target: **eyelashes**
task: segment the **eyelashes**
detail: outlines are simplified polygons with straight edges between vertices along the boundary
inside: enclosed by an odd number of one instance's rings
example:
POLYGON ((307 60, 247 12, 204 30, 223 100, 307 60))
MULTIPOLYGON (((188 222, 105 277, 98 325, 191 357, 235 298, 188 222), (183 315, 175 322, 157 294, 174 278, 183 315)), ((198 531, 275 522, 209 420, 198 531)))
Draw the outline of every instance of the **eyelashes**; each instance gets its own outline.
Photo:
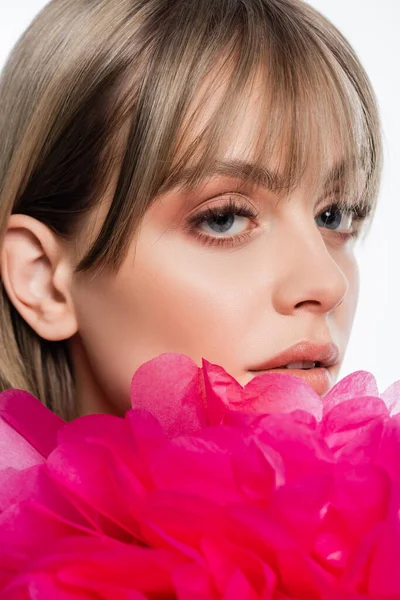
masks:
POLYGON ((230 197, 228 202, 220 207, 214 208, 208 208, 191 218, 189 222, 194 225, 199 225, 208 220, 216 219, 219 217, 224 217, 230 214, 234 214, 248 218, 258 218, 259 213, 245 205, 238 204, 234 198, 230 197))
POLYGON ((259 212, 247 205, 240 203, 231 197, 223 205, 216 207, 206 209, 195 215, 188 220, 187 229, 190 234, 196 237, 205 245, 210 245, 230 247, 241 244, 251 236, 251 230, 246 232, 227 237, 220 237, 211 235, 201 231, 199 227, 205 223, 222 221, 229 216, 234 216, 250 220, 255 220, 259 216, 259 212))
MULTIPOLYGON (((217 228, 224 228, 224 223, 228 217, 238 217, 243 220, 255 221, 259 217, 259 212, 252 207, 230 196, 229 199, 219 206, 206 209, 189 218, 185 228, 187 232, 197 238, 203 245, 212 246, 233 247, 237 245, 241 245, 247 241, 252 237, 255 226, 248 230, 229 236, 222 237, 217 234, 226 233, 223 231, 215 231, 208 234, 200 229, 203 224, 217 223, 217 228)), ((346 241, 352 238, 354 239, 358 237, 362 224, 368 217, 371 211, 370 207, 362 207, 358 204, 346 205, 338 199, 319 212, 315 219, 327 214, 328 218, 323 225, 330 225, 329 220, 334 214, 334 217, 341 213, 346 217, 351 217, 351 231, 341 231, 327 227, 327 230, 339 237, 340 241, 346 241)), ((232 228, 232 224, 228 222, 227 226, 228 230, 232 228)))

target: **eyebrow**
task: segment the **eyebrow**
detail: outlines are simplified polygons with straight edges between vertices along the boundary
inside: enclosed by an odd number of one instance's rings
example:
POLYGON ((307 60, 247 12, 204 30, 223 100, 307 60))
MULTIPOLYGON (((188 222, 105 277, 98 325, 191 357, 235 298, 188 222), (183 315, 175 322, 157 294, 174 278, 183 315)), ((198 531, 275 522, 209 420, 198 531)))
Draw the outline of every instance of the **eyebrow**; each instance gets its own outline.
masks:
MULTIPOLYGON (((205 177, 220 176, 227 176, 245 181, 249 181, 258 187, 261 187, 273 192, 277 192, 285 187, 284 182, 280 174, 265 167, 260 167, 248 162, 237 160, 220 160, 215 162, 209 170, 205 173, 205 177)), ((194 166, 183 170, 174 177, 168 180, 165 186, 162 187, 161 193, 165 193, 170 190, 177 187, 185 188, 187 183, 193 175, 198 167, 194 166)), ((331 168, 327 173, 324 185, 324 189, 336 182, 340 181, 344 176, 349 167, 348 161, 340 161, 331 168)))

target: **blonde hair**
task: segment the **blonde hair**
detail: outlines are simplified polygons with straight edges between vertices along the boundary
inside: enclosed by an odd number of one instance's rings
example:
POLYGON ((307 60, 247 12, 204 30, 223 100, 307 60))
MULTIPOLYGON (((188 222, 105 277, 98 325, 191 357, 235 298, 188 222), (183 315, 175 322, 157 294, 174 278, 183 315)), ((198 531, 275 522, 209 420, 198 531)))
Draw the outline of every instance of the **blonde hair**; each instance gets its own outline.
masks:
MULTIPOLYGON (((269 179, 278 191, 289 190, 299 182, 309 164, 314 175, 311 185, 320 186, 328 163, 330 143, 335 139, 344 161, 337 168, 343 178, 342 202, 356 204, 373 217, 381 177, 382 149, 378 109, 371 83, 351 46, 334 25, 302 0, 52 0, 39 14, 12 50, 0 80, 0 238, 1 244, 11 213, 26 214, 42 222, 62 238, 70 239, 86 214, 99 202, 116 166, 119 175, 112 202, 98 235, 75 271, 117 270, 142 217, 154 198, 178 183, 190 187, 200 184, 229 146, 229 133, 257 73, 262 73, 264 83, 259 101, 263 109, 253 166, 244 175, 250 179, 266 177, 263 167, 284 148, 285 162, 281 177, 269 179), (224 76, 226 87, 210 118, 194 140, 188 141, 198 111, 188 119, 189 109, 203 82, 212 74, 216 83, 224 76), (128 127, 121 154, 116 155, 115 144, 123 127, 128 127), (366 177, 360 196, 360 174, 366 177)), ((0 281, 0 388, 25 388, 66 420, 76 417, 74 378, 67 340, 54 342, 41 339, 16 311, 0 281)), ((210 85, 206 87, 197 110, 209 105, 210 85)))

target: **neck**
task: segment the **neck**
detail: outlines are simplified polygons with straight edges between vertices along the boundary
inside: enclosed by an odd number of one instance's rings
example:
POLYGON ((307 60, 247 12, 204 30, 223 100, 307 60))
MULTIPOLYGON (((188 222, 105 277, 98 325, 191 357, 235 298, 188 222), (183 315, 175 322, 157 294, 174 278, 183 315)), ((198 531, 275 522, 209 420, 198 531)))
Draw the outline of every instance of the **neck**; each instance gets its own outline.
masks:
POLYGON ((118 416, 122 416, 104 392, 94 372, 90 359, 82 341, 81 336, 77 333, 69 341, 75 381, 76 399, 78 410, 78 416, 93 414, 112 414, 118 416))

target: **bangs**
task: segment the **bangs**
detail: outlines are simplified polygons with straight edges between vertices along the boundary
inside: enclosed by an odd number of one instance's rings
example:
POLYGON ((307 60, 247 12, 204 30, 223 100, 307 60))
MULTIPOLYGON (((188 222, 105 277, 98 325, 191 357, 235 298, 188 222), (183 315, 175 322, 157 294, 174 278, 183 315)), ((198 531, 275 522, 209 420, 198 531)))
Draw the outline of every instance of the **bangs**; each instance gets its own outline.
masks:
POLYGON ((181 3, 171 4, 166 23, 156 11, 147 27, 155 46, 145 50, 150 57, 139 92, 128 88, 119 110, 129 116, 130 126, 115 194, 100 233, 86 256, 77 267, 77 271, 104 267, 117 270, 126 254, 129 241, 138 230, 147 209, 160 196, 173 189, 194 189, 217 172, 235 177, 247 187, 253 184, 265 186, 279 195, 287 194, 304 180, 310 193, 317 198, 322 194, 335 194, 335 205, 358 210, 363 219, 373 215, 380 181, 382 157, 379 116, 373 91, 367 76, 350 46, 332 24, 303 2, 233 2, 231 7, 206 0, 199 0, 199 7, 192 11, 187 3, 188 14, 183 19, 181 3), (252 131, 245 132, 248 154, 233 162, 225 159, 232 147, 232 133, 245 122, 242 115, 251 106, 252 111, 246 123, 253 123, 252 131), (254 106, 250 104, 253 93, 257 94, 254 106))
POLYGON ((299 39, 293 38, 284 53, 279 45, 270 44, 259 48, 247 41, 239 56, 247 55, 248 61, 237 60, 229 74, 227 68, 216 69, 213 81, 182 129, 180 141, 175 150, 174 165, 157 193, 164 194, 173 189, 195 189, 211 176, 222 175, 236 178, 247 187, 253 185, 267 188, 279 196, 289 194, 306 178, 308 192, 314 196, 335 194, 335 203, 345 209, 357 207, 361 213, 372 217, 375 206, 378 181, 376 177, 377 168, 371 133, 360 99, 348 77, 335 58, 313 40, 302 46, 299 39), (224 159, 232 146, 232 134, 243 120, 241 116, 248 106, 252 91, 257 93, 257 113, 256 132, 248 142, 248 155, 232 160, 224 159), (225 81, 224 91, 219 103, 204 127, 194 139, 192 132, 202 112, 216 95, 215 82, 225 81), (249 73, 248 64, 255 65, 249 73))

